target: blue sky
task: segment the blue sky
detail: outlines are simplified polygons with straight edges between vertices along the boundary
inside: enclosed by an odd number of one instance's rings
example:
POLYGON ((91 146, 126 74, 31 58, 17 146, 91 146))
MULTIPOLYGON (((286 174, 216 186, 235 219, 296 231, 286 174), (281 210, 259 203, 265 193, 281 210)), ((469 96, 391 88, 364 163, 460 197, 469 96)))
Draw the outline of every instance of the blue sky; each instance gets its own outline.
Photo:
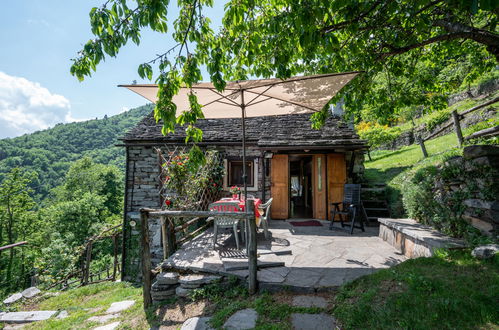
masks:
MULTIPOLYGON (((137 66, 174 45, 170 37, 150 31, 143 31, 140 47, 131 43, 122 49, 116 58, 108 58, 98 66, 97 71, 92 76, 80 82, 69 73, 71 62, 86 41, 92 37, 90 30, 88 13, 92 7, 101 5, 102 1, 32 0, 4 2, 0 15, 0 138, 17 136, 53 126, 59 122, 69 122, 113 115, 125 110, 145 104, 145 100, 139 96, 116 86, 121 83, 142 82, 137 73, 137 66)), ((206 13, 218 25, 221 19, 222 8, 218 7, 206 13)), ((171 8, 170 13, 173 18, 177 12, 176 8, 171 8)))

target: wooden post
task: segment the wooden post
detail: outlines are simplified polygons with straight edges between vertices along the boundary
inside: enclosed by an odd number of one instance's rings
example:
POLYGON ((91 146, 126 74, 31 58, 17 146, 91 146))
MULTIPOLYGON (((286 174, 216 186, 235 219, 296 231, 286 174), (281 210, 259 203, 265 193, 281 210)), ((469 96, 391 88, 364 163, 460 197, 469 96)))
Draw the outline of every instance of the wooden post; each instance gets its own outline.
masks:
POLYGON ((83 285, 87 285, 89 280, 90 271, 90 267, 92 251, 92 244, 93 244, 92 240, 89 240, 87 244, 86 253, 86 257, 85 261, 84 272, 83 285))
POLYGON ((166 225, 167 220, 165 216, 161 216, 160 218, 161 230, 162 239, 163 251, 163 258, 166 259, 168 258, 168 250, 167 227, 167 223, 166 225))
POLYGON ((256 294, 257 290, 257 237, 256 220, 254 214, 255 211, 254 206, 254 200, 246 200, 246 211, 252 215, 251 217, 247 218, 249 236, 248 239, 248 258, 249 280, 249 285, 248 289, 250 294, 256 294))
POLYGON ((456 110, 455 109, 452 113, 453 120, 456 133, 458 140, 458 141, 460 148, 463 144, 463 137, 461 129, 459 116, 456 110))
POLYGON ((418 137, 418 142, 420 146, 424 157, 427 158, 428 156, 428 154, 425 146, 424 141, 421 137, 418 137))
POLYGON ((141 240, 142 262, 143 288, 143 301, 144 309, 148 308, 152 303, 151 292, 150 294, 151 286, 151 261, 149 233, 148 220, 148 212, 142 209, 140 210, 141 228, 141 240))
MULTIPOLYGON (((118 264, 118 249, 117 238, 117 234, 116 234, 112 236, 113 242, 113 253, 114 257, 113 268, 112 280, 115 281, 116 279, 118 264)), ((109 273, 108 276, 109 278, 109 273)))
POLYGON ((175 252, 176 248, 176 238, 174 226, 173 218, 169 217, 165 218, 166 222, 166 229, 167 243, 168 249, 166 259, 170 256, 175 252))

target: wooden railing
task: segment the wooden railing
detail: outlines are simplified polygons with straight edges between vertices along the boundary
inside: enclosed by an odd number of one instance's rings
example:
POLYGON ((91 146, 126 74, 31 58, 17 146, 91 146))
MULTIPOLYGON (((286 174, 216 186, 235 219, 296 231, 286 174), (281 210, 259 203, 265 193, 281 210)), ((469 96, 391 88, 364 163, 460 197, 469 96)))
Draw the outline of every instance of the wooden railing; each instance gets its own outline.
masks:
POLYGON ((159 217, 161 220, 161 230, 163 242, 163 253, 165 259, 172 255, 180 244, 184 243, 191 239, 206 229, 217 216, 229 217, 237 219, 247 219, 249 237, 248 238, 247 255, 248 253, 249 283, 248 289, 251 294, 256 293, 257 287, 257 269, 256 226, 254 210, 254 201, 248 199, 247 208, 247 212, 227 212, 205 211, 184 211, 160 210, 143 208, 140 210, 141 232, 142 269, 143 285, 144 308, 149 307, 152 302, 151 293, 152 277, 156 275, 152 271, 149 231, 149 217, 159 217), (192 232, 185 234, 178 242, 176 233, 184 231, 189 227, 202 219, 206 219, 206 223, 192 232), (175 227, 173 219, 178 218, 188 218, 193 216, 193 218, 175 227))
POLYGON ((429 136, 425 138, 417 137, 417 141, 421 148, 424 157, 428 157, 428 153, 425 146, 424 142, 432 139, 436 137, 451 126, 454 126, 454 130, 456 134, 458 141, 459 148, 463 145, 464 141, 467 140, 487 136, 494 136, 499 134, 499 126, 494 127, 481 130, 470 135, 464 138, 462 131, 460 123, 464 116, 468 114, 493 104, 499 102, 499 96, 489 101, 469 109, 460 113, 455 110, 452 112, 452 116, 453 120, 447 124, 443 126, 438 130, 434 132, 429 136))
POLYGON ((69 288, 76 283, 76 287, 108 281, 115 281, 121 272, 119 261, 119 238, 122 232, 114 231, 122 226, 120 223, 119 225, 106 229, 98 235, 89 238, 82 248, 80 256, 81 262, 81 268, 71 272, 55 283, 49 286, 49 288, 59 287, 63 290, 69 288), (105 239, 112 239, 113 243, 113 265, 101 271, 92 273, 91 271, 92 253, 94 244, 105 239))

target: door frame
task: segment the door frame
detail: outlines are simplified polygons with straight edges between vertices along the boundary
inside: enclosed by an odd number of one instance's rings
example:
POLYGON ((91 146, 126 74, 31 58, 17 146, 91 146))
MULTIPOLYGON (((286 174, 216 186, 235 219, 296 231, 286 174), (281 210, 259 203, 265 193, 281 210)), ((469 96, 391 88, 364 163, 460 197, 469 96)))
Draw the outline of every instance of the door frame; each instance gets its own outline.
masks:
MULTIPOLYGON (((344 153, 338 152, 324 152, 312 153, 296 152, 298 153, 274 154, 274 156, 281 155, 286 155, 288 163, 287 166, 287 210, 282 213, 287 213, 285 219, 289 219, 291 203, 291 187, 290 182, 291 178, 290 171, 290 157, 294 156, 303 157, 312 157, 312 197, 313 219, 330 220, 330 203, 342 199, 343 190, 341 188, 341 196, 332 196, 330 190, 331 186, 338 185, 342 185, 347 182, 348 178, 346 171, 346 158, 344 153), (340 167, 344 177, 334 182, 335 183, 330 182, 331 176, 333 170, 334 158, 344 162, 344 165, 340 167), (318 182, 319 176, 317 172, 317 159, 321 157, 321 172, 322 186, 321 191, 318 191, 318 182)), ((271 197, 274 183, 271 181, 271 197)), ((284 217, 280 216, 275 219, 280 219, 284 217)), ((271 173, 272 171, 272 164, 271 166, 271 173)))

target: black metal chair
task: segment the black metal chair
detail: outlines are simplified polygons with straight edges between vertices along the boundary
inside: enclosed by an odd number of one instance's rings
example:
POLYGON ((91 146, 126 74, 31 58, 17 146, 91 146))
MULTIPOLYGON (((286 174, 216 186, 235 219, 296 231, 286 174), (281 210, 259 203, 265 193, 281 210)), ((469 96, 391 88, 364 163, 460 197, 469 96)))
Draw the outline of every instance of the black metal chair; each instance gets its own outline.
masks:
POLYGON ((360 200, 361 184, 344 184, 344 195, 343 202, 332 203, 331 214, 331 218, 332 220, 329 229, 332 230, 334 222, 336 215, 340 216, 339 217, 342 228, 346 226, 346 227, 350 227, 350 234, 353 234, 354 227, 360 229, 364 232, 365 230, 364 225, 364 221, 361 213, 362 207, 361 198, 360 200), (359 219, 358 224, 359 225, 355 225, 356 219, 359 219))

